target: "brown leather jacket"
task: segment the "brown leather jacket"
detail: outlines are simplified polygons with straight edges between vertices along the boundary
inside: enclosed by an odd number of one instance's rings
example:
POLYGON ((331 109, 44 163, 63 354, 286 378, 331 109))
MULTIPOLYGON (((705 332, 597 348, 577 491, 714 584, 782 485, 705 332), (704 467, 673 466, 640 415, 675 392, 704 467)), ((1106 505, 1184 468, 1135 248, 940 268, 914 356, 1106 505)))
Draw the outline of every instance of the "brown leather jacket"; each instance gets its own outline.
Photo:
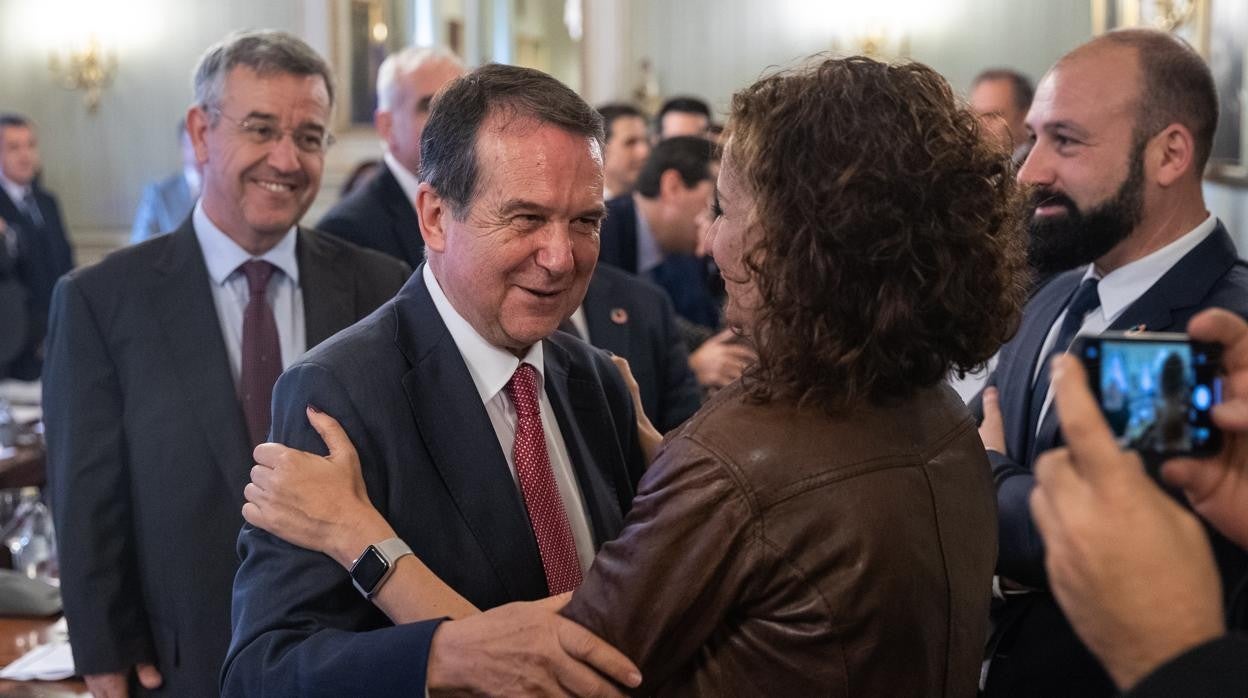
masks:
POLYGON ((621 650, 640 665, 645 681, 640 692, 679 695, 974 696, 986 637, 997 534, 994 491, 986 456, 973 421, 953 390, 941 385, 891 408, 863 408, 838 418, 788 405, 751 403, 738 383, 725 389, 669 439, 645 475, 620 537, 601 549, 583 584, 563 612, 621 650))

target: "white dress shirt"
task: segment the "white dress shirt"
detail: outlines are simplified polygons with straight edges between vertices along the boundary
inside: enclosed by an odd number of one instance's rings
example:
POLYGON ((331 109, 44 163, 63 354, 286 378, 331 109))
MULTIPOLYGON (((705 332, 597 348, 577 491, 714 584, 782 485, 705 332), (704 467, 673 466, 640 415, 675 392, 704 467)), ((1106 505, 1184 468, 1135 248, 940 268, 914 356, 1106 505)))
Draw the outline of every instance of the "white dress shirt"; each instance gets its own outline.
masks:
POLYGON ((540 414, 551 467, 573 535, 582 572, 587 571, 594 556, 594 543, 580 488, 561 432, 544 387, 543 343, 539 341, 530 348, 523 359, 489 343, 457 312, 443 292, 427 263, 423 268, 423 278, 435 306, 465 362, 481 400, 484 405, 513 478, 519 488, 513 456, 516 424, 516 411, 504 389, 521 362, 532 364, 537 373, 540 414))
POLYGON ((212 222, 204 211, 201 202, 197 202, 193 211, 193 227, 204 257, 210 279, 214 301, 236 387, 241 375, 243 318, 249 298, 248 281, 239 266, 255 258, 273 264, 279 273, 272 274, 267 289, 267 299, 273 311, 279 337, 283 369, 288 367, 306 351, 305 319, 296 253, 297 230, 293 226, 277 245, 259 257, 254 257, 231 239, 212 222))
MULTIPOLYGON (((1086 316, 1077 335, 1098 335, 1105 331, 1121 316, 1124 311, 1150 288, 1183 257, 1207 238, 1216 229, 1217 219, 1211 214, 1192 230, 1160 249, 1102 276, 1093 263, 1088 267, 1082 279, 1099 278, 1097 290, 1101 305, 1086 316)), ((1052 349, 1066 315, 1064 310, 1056 319, 1047 336, 1038 356, 1046 357, 1052 349)), ((1037 433, 1052 402, 1052 391, 1046 391, 1044 403, 1035 428, 1037 433)), ((1037 361, 1032 378, 1034 384, 1043 365, 1043 361, 1037 361)))

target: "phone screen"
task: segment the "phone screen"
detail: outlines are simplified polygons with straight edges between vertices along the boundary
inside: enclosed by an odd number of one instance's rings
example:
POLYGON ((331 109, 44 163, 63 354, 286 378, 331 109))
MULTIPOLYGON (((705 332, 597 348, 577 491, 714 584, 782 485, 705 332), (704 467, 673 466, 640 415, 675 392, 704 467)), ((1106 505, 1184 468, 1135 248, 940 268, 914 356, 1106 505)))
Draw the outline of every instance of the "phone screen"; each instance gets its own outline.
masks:
POLYGON ((1192 342, 1180 335, 1175 340, 1133 336, 1105 337, 1084 342, 1083 358, 1088 367, 1097 369, 1090 376, 1104 415, 1122 446, 1146 452, 1170 454, 1209 453, 1220 449, 1220 437, 1210 418, 1210 409, 1221 400, 1221 381, 1218 375, 1218 354, 1215 346, 1192 342))

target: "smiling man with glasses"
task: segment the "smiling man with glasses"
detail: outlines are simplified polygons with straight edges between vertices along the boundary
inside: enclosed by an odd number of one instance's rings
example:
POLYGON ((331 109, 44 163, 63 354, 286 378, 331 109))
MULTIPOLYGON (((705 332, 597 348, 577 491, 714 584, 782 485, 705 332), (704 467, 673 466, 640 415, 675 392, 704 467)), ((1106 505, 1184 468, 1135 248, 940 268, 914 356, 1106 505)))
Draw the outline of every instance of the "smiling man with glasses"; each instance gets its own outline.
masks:
POLYGON ((327 64, 301 40, 278 31, 234 34, 207 51, 194 74, 195 102, 186 115, 187 128, 203 178, 202 197, 179 230, 124 250, 62 279, 54 294, 44 394, 50 480, 58 533, 64 601, 76 666, 96 696, 160 690, 164 695, 203 696, 218 694, 218 675, 230 636, 230 592, 237 561, 234 550, 253 447, 268 437, 271 393, 278 374, 311 347, 375 309, 397 291, 410 271, 403 263, 298 225, 320 187, 334 92, 327 64))

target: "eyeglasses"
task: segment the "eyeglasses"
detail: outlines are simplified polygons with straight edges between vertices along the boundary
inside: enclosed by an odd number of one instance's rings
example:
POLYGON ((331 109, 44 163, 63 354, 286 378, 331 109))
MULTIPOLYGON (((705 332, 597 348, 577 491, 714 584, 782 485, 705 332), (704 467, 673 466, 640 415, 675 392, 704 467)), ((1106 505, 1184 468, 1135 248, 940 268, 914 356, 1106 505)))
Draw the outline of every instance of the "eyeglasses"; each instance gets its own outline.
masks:
POLYGON ((311 155, 322 155, 335 141, 334 135, 319 126, 302 126, 290 129, 282 128, 276 119, 264 117, 250 117, 240 120, 225 114, 219 107, 208 107, 206 110, 224 118, 235 126, 241 134, 256 145, 277 144, 285 134, 289 133, 296 148, 302 152, 311 155))

